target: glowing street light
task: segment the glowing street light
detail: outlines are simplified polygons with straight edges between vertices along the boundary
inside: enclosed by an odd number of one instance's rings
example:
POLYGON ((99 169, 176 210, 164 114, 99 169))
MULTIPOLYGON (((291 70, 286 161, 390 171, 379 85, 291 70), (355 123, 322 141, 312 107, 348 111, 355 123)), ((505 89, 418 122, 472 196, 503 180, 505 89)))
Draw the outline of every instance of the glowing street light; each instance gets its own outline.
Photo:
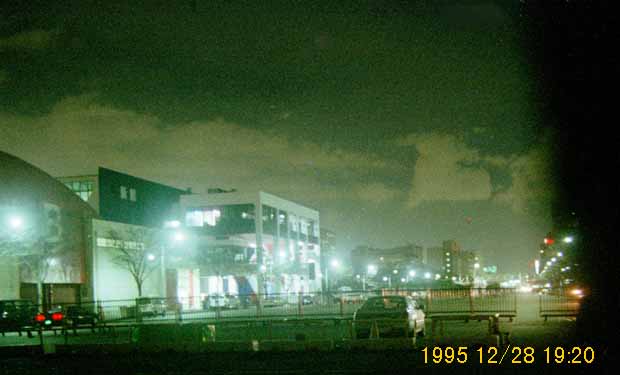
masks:
POLYGON ((480 268, 480 264, 479 263, 475 263, 474 266, 475 269, 479 269, 480 268))
POLYGON ((430 279, 431 277, 431 273, 429 272, 425 272, 424 277, 426 279, 430 279))
POLYGON ((566 243, 572 243, 574 239, 572 236, 566 236, 568 237, 564 237, 563 242, 566 243))
POLYGON ((412 271, 409 271, 409 275, 410 277, 414 277, 416 276, 416 272, 414 270, 410 270, 412 271))
POLYGON ((17 230, 22 228, 23 226, 23 220, 21 217, 17 216, 14 216, 9 219, 9 225, 11 228, 12 229, 17 230))
POLYGON ((398 272, 398 270, 394 269, 393 272, 395 274, 399 273, 398 272))
POLYGON ((185 236, 183 232, 178 231, 173 234, 173 240, 177 242, 181 242, 185 240, 185 236))
POLYGON ((340 267, 340 263, 339 260, 335 259, 333 259, 332 261, 331 259, 330 265, 334 268, 338 268, 340 267))
POLYGON ((376 266, 371 264, 367 266, 367 270, 368 274, 376 274, 377 270, 376 266))
POLYGON ((154 261, 156 259, 155 255, 149 253, 147 256, 147 259, 150 261, 154 261))
POLYGON ((563 253, 562 252, 558 252, 557 255, 559 257, 563 257, 563 253))

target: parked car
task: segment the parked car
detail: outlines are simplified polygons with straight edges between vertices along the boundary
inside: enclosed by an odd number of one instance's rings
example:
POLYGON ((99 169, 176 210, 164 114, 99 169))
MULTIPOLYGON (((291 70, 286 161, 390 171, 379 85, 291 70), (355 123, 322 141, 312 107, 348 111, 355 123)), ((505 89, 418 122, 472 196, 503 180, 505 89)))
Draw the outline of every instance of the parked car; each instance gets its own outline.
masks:
POLYGON ((310 295, 303 295, 302 298, 302 304, 305 305, 310 305, 314 303, 314 300, 312 296, 310 295))
POLYGON ((41 329, 59 329, 64 327, 66 323, 66 316, 61 307, 59 306, 50 309, 44 312, 40 312, 34 316, 36 326, 41 329))
POLYGON ((241 302, 240 298, 236 295, 227 294, 225 297, 226 299, 226 308, 231 309, 239 309, 241 306, 241 302))
POLYGON ((33 325, 33 316, 35 316, 37 311, 35 306, 31 301, 18 299, 16 300, 0 300, 0 333, 4 334, 6 332, 19 332, 20 334, 24 331, 30 333, 30 329, 33 325))
POLYGON ((383 296, 381 297, 371 297, 355 312, 353 317, 356 336, 358 338, 368 338, 372 333, 373 327, 376 327, 379 337, 398 335, 414 336, 413 335, 423 336, 425 332, 425 315, 423 311, 423 306, 410 297, 400 296, 383 296))
POLYGON ((92 326, 93 328, 96 326, 98 319, 98 315, 94 312, 90 310, 83 307, 77 306, 68 306, 65 311, 65 319, 68 326, 75 328, 79 326, 88 325, 92 326))
POLYGON ((225 295, 223 294, 212 294, 207 296, 203 302, 203 307, 205 310, 214 309, 218 308, 223 309, 227 307, 227 299, 225 295))
POLYGON ((142 297, 137 299, 137 307, 139 311, 142 316, 165 316, 166 312, 166 301, 164 298, 148 297, 142 297))

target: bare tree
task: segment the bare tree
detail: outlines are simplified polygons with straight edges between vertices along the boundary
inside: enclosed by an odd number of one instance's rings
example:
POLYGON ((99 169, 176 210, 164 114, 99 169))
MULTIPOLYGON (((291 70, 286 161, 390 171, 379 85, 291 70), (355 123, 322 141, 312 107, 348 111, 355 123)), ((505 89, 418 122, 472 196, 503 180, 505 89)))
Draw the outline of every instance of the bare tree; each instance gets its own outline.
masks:
POLYGON ((113 263, 126 270, 130 273, 136 285, 139 297, 142 296, 144 282, 157 267, 158 263, 148 258, 154 256, 155 244, 153 234, 147 230, 142 228, 134 228, 125 230, 122 234, 114 230, 110 230, 108 233, 109 238, 113 240, 113 245, 111 248, 113 263))
POLYGON ((43 304, 43 285, 47 280, 50 267, 54 262, 60 262, 62 258, 68 258, 69 253, 75 250, 76 240, 73 236, 73 231, 68 229, 72 223, 70 218, 66 215, 60 215, 58 210, 48 211, 47 216, 41 222, 45 224, 29 225, 18 230, 10 230, 3 228, 0 232, 0 257, 9 257, 15 260, 20 268, 23 280, 30 280, 36 283, 38 304, 43 304))

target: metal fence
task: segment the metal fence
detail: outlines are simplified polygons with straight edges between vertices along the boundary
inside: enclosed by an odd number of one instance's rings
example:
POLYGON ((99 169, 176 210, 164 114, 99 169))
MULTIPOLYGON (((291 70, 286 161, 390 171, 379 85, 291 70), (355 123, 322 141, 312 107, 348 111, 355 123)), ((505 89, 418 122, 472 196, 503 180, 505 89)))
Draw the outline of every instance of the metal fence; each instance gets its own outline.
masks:
MULTIPOLYGON (((308 319, 351 319, 355 311, 369 298, 374 296, 395 295, 409 296, 422 305, 427 316, 446 314, 500 314, 507 316, 516 314, 516 294, 514 289, 467 289, 384 289, 371 291, 319 292, 304 294, 269 294, 258 296, 254 294, 229 296, 218 295, 170 299, 151 297, 124 300, 86 301, 79 303, 55 303, 51 308, 67 313, 72 306, 78 307, 80 312, 95 318, 97 326, 141 323, 155 323, 165 321, 204 321, 208 322, 223 321, 261 320, 308 319)), ((565 309, 572 304, 541 299, 541 311, 557 311, 560 305, 565 309)), ((79 326, 85 321, 73 321, 79 326)))
POLYGON ((572 294, 564 290, 551 290, 550 292, 539 294, 539 315, 545 319, 545 322, 548 317, 560 317, 575 316, 578 314, 581 300, 581 296, 572 294))
POLYGON ((517 295, 515 289, 509 288, 486 289, 482 288, 464 288, 462 289, 433 289, 429 290, 426 296, 426 309, 427 315, 448 314, 463 314, 478 315, 499 314, 505 316, 516 316, 516 303, 517 295))

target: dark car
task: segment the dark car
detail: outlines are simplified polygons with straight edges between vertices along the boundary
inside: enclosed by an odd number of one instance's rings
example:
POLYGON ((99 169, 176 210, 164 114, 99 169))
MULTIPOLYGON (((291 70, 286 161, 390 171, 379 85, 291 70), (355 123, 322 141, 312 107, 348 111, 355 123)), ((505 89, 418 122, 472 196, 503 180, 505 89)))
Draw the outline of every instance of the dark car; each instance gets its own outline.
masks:
POLYGON ((425 315, 422 309, 423 307, 410 297, 399 296, 370 297, 354 314, 354 325, 357 338, 366 338, 374 336, 383 337, 396 335, 409 337, 415 335, 423 336, 425 331, 425 315))
POLYGON ((33 317, 36 313, 36 307, 30 300, 0 300, 0 332, 4 335, 5 332, 17 332, 21 334, 24 330, 30 334, 30 329, 33 325, 33 317))
POLYGON ((41 312, 35 315, 34 319, 36 324, 38 328, 43 329, 59 329, 64 328, 66 322, 65 317, 66 317, 61 307, 55 307, 45 312, 41 312))
POLYGON ((77 306, 68 306, 65 311, 65 320, 67 325, 73 328, 86 325, 90 326, 94 328, 98 322, 98 318, 97 314, 89 309, 83 307, 77 306))

